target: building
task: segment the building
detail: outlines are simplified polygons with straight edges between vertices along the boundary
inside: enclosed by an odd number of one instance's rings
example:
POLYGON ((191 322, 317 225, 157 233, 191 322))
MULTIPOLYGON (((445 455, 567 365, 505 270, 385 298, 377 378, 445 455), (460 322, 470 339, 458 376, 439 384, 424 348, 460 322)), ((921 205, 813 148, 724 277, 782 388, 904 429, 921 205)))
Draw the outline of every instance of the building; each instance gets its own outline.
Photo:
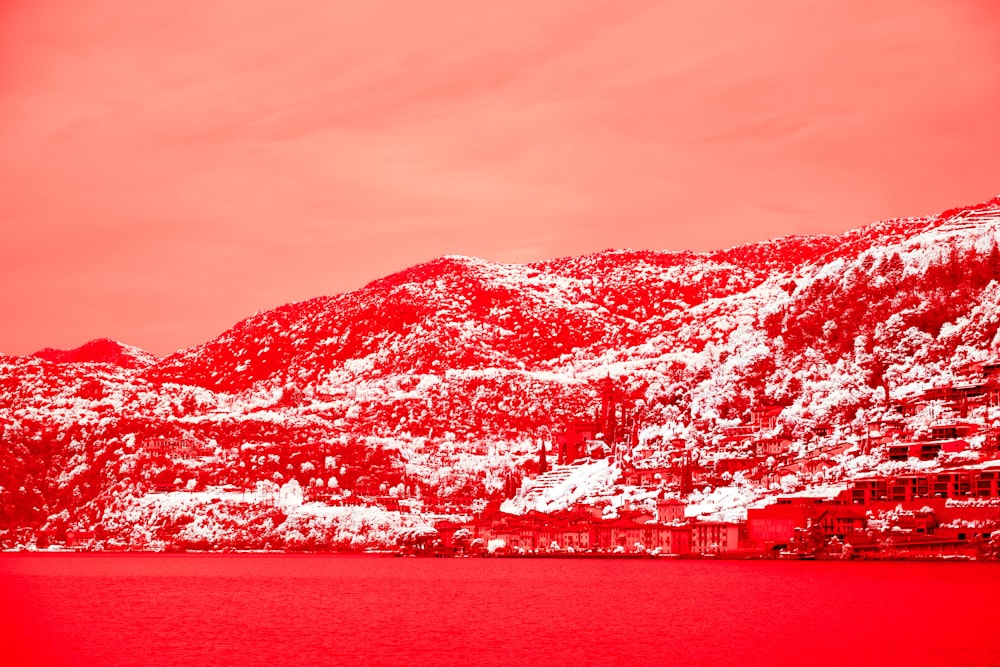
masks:
POLYGON ((608 521, 596 520, 589 513, 568 512, 552 515, 530 512, 525 515, 498 514, 490 519, 483 519, 464 525, 475 537, 485 541, 502 540, 507 551, 546 552, 559 552, 597 550, 608 552, 634 553, 640 550, 679 555, 691 554, 691 527, 683 524, 667 524, 639 521, 632 517, 624 517, 608 521))
POLYGON ((590 455, 590 443, 595 441, 598 431, 593 421, 579 420, 570 424, 556 437, 557 459, 558 463, 569 463, 590 455))
POLYGON ((782 457, 788 454, 791 444, 791 440, 786 438, 764 438, 759 440, 755 444, 758 455, 765 456, 772 456, 777 458, 782 457))
POLYGON ((718 555, 739 550, 740 544, 740 525, 735 523, 711 521, 694 521, 691 525, 691 552, 697 554, 714 554, 718 555))
POLYGON ((779 405, 763 405, 753 410, 751 414, 751 423, 758 431, 773 430, 777 425, 777 420, 784 408, 779 405))
POLYGON ((849 507, 838 506, 834 508, 826 508, 813 521, 821 526, 824 537, 828 539, 835 537, 844 542, 850 541, 856 536, 864 534, 867 527, 867 518, 865 514, 849 507))
POLYGON ((978 425, 973 423, 955 421, 951 422, 938 423, 931 426, 930 439, 935 441, 952 439, 965 438, 975 434, 978 429, 978 425))
POLYGON ((162 456, 172 458, 194 458, 205 454, 205 448, 201 442, 186 436, 167 438, 151 438, 143 441, 143 450, 151 456, 162 456))
POLYGON ((637 442, 638 425, 633 413, 626 405, 624 393, 612 378, 606 377, 599 382, 600 405, 592 419, 585 418, 577 419, 566 426, 556 439, 557 461, 561 463, 570 463, 583 457, 600 458, 610 456, 621 457, 630 445, 637 442))
POLYGON ((750 546, 762 550, 776 550, 785 547, 791 543, 795 535, 796 529, 805 529, 808 525, 818 523, 827 512, 826 520, 829 525, 837 526, 837 516, 844 517, 841 526, 852 524, 857 515, 857 510, 851 506, 849 490, 838 488, 819 495, 812 493, 791 494, 779 497, 776 502, 762 507, 748 508, 747 517, 747 535, 750 546))
POLYGON ((620 551, 631 553, 641 549, 669 554, 682 555, 691 553, 691 530, 690 526, 668 525, 653 522, 642 524, 629 519, 617 519, 610 521, 598 522, 593 525, 596 548, 607 552, 620 551))
POLYGON ((714 468, 716 475, 721 475, 725 473, 734 473, 740 471, 750 471, 757 467, 762 461, 761 457, 753 456, 730 455, 716 459, 714 468))
POLYGON ((680 479, 680 472, 672 467, 660 467, 640 468, 630 467, 623 471, 622 476, 622 482, 627 485, 645 487, 657 487, 665 483, 679 483, 680 479))
POLYGON ((971 498, 988 499, 1000 498, 1000 462, 992 461, 983 464, 930 472, 905 473, 893 476, 876 476, 856 479, 851 483, 850 496, 851 503, 857 505, 869 505, 880 502, 893 503, 903 503, 923 501, 934 499, 954 499, 958 500, 971 498))
POLYGON ((657 521, 662 524, 684 522, 685 514, 686 505, 681 501, 677 499, 662 499, 657 501, 657 521))
POLYGON ((86 531, 82 530, 67 530, 65 543, 67 548, 80 549, 88 549, 93 547, 96 537, 95 531, 91 530, 86 531))
MULTIPOLYGON (((891 443, 886 446, 888 458, 895 461, 904 461, 911 458, 927 461, 936 459, 941 452, 955 453, 967 450, 970 443, 964 440, 954 440, 946 441, 938 438, 927 441, 891 443)), ((954 432, 948 429, 949 433, 954 432)))

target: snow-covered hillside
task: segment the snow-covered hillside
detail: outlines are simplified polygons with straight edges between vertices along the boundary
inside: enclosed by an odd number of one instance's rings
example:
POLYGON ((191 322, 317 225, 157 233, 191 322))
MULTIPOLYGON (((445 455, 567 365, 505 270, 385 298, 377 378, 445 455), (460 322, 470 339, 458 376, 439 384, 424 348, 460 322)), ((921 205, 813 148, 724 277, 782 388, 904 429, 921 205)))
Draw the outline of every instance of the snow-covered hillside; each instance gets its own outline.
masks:
MULTIPOLYGON (((112 341, 97 341, 71 352, 46 350, 29 357, 0 356, 0 543, 8 546, 74 530, 99 530, 122 545, 217 544, 278 547, 311 544, 384 545, 399 530, 440 516, 464 516, 511 498, 537 470, 542 447, 554 457, 557 436, 568 423, 592 416, 599 405, 599 381, 612 377, 637 427, 627 451, 611 469, 676 464, 679 454, 664 444, 682 438, 687 457, 703 465, 737 452, 732 435, 766 405, 783 408, 765 435, 787 439, 789 456, 803 463, 784 470, 778 460, 762 481, 728 473, 695 491, 707 506, 714 494, 748 503, 781 489, 841 481, 885 463, 876 452, 860 450, 860 437, 898 400, 964 377, 970 364, 996 360, 1000 323, 1000 198, 930 218, 885 221, 835 237, 793 237, 706 254, 616 250, 525 265, 496 264, 466 257, 446 257, 400 272, 350 293, 295 303, 245 319, 216 339, 161 360, 112 341), (295 508, 273 501, 292 482, 303 491, 295 508), (806 463, 823 454, 829 463, 819 471, 806 463)), ((557 484, 536 497, 535 510, 567 505, 557 484)), ((605 496, 630 493, 617 479, 599 476, 605 496)), ((572 484, 573 501, 594 496, 582 482, 572 484)), ((680 493, 680 486, 663 482, 661 492, 680 493)))

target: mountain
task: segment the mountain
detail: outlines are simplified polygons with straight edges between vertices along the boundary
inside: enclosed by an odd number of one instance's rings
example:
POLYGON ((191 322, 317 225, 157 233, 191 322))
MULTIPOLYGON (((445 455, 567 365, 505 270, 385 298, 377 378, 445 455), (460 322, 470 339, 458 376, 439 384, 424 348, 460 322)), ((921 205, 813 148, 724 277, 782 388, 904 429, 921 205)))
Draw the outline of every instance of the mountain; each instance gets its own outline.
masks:
MULTIPOLYGON (((791 440, 790 456, 803 460, 825 455, 833 464, 821 481, 844 481, 885 463, 878 451, 843 455, 896 402, 965 376, 970 365, 994 360, 1000 326, 1000 202, 999 198, 925 218, 889 220, 834 236, 791 237, 709 253, 616 250, 522 265, 500 264, 464 257, 445 257, 396 273, 349 293, 292 303, 245 319, 215 339, 162 359, 105 339, 71 351, 44 350, 29 357, 0 356, 0 543, 9 546, 72 530, 97 529, 106 543, 135 547, 360 547, 390 543, 400 529, 428 519, 394 509, 398 502, 461 515, 509 497, 536 469, 541 447, 555 455, 562 429, 599 409, 604 378, 610 378, 633 431, 625 460, 631 466, 671 464, 665 441, 684 437, 691 455, 706 463, 733 452, 731 433, 767 406, 782 406, 771 435, 791 440)), ((601 498, 578 494, 586 503, 623 495, 619 467, 611 466, 601 498)), ((800 472, 788 472, 800 486, 820 481, 800 472)), ((923 428, 931 417, 916 415, 909 426, 923 428)))
POLYGON ((127 369, 134 369, 143 368, 155 364, 159 358, 138 348, 107 339, 102 338, 91 341, 77 348, 70 350, 61 350, 48 348, 35 352, 30 356, 59 364, 72 363, 90 363, 107 364, 127 369))

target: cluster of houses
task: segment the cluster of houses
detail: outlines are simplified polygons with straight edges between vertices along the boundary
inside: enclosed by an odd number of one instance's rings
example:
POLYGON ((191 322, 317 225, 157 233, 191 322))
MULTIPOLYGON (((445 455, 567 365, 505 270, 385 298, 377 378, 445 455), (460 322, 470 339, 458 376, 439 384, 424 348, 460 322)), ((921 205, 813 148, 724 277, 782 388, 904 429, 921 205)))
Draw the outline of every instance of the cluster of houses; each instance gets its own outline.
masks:
POLYGON ((813 531, 823 545, 833 542, 852 545, 855 552, 896 555, 906 553, 917 556, 928 556, 966 553, 970 555, 990 541, 1000 527, 1000 460, 933 472, 863 477, 851 481, 835 494, 800 493, 781 496, 771 505, 747 509, 748 547, 762 551, 801 550, 807 532, 813 531))
MULTIPOLYGON (((764 405, 753 411, 746 424, 723 429, 712 454, 699 461, 685 439, 638 443, 636 418, 623 394, 609 378, 600 386, 600 406, 592 417, 573 422, 551 443, 557 464, 567 466, 598 458, 614 458, 624 484, 661 492, 654 505, 626 507, 605 515, 606 508, 580 504, 559 513, 504 514, 497 509, 480 513, 471 523, 439 522, 434 530, 415 534, 402 545, 405 550, 496 550, 509 553, 546 553, 659 554, 681 556, 742 557, 784 554, 816 554, 840 545, 851 545, 851 555, 933 555, 970 552, 990 540, 1000 521, 1000 461, 995 460, 1000 436, 993 433, 989 410, 1000 405, 1000 363, 971 366, 965 379, 888 405, 886 413, 849 441, 863 452, 882 447, 890 460, 939 461, 936 470, 854 478, 822 493, 806 491, 780 496, 771 504, 749 507, 744 522, 706 521, 686 516, 682 499, 697 484, 725 485, 739 472, 745 484, 767 488, 789 472, 815 472, 834 465, 830 457, 849 448, 846 442, 796 459, 778 424, 782 406, 764 405), (938 411, 934 423, 916 432, 911 418, 930 405, 938 411), (969 451, 971 437, 980 437, 980 463, 971 463, 973 456, 945 456, 969 451)), ((204 446, 190 438, 149 438, 142 446, 151 455, 181 458, 202 455, 204 446)), ((427 499, 420 503, 425 511, 440 510, 440 514, 460 514, 472 506, 473 499, 427 499)), ((306 497, 330 503, 364 501, 405 512, 408 499, 390 497, 329 499, 306 497)), ((163 478, 154 486, 157 491, 175 490, 172 481, 163 478)), ((832 436, 834 428, 820 425, 816 430, 819 437, 832 436)), ((538 474, 549 469, 543 445, 538 474)))
POLYGON ((440 522, 425 543, 402 545, 411 549, 436 548, 446 553, 475 547, 512 554, 650 554, 717 557, 816 556, 835 546, 850 545, 852 556, 937 556, 953 554, 973 555, 991 540, 1000 523, 1000 460, 941 472, 865 478, 821 492, 807 491, 781 496, 772 504, 749 508, 745 522, 705 521, 685 517, 685 505, 678 499, 659 499, 655 511, 640 507, 622 508, 611 518, 604 518, 598 507, 579 505, 565 511, 549 514, 532 511, 522 515, 488 512, 468 523, 440 522))
POLYGON ((523 554, 532 553, 599 553, 622 554, 645 553, 676 554, 724 554, 739 550, 743 528, 740 524, 724 522, 688 522, 684 520, 684 505, 678 500, 663 500, 657 504, 656 512, 635 508, 620 511, 615 518, 603 519, 600 510, 592 506, 577 506, 564 512, 548 514, 533 511, 523 515, 506 514, 501 512, 487 513, 466 524, 444 522, 438 523, 435 538, 444 552, 477 543, 482 549, 499 547, 501 553, 523 554), (455 540, 457 535, 465 538, 464 545, 455 540))
MULTIPOLYGON (((989 410, 1000 405, 1000 362, 970 366, 963 381, 935 387, 889 405, 885 415, 869 424, 867 431, 852 439, 864 453, 881 446, 890 460, 939 461, 936 471, 860 477, 832 487, 834 491, 807 491, 779 496, 773 503, 748 508, 745 522, 704 521, 685 517, 682 501, 661 499, 654 510, 639 508, 621 509, 606 519, 598 507, 579 505, 561 513, 512 515, 494 511, 465 524, 440 523, 434 540, 445 550, 490 545, 508 553, 631 553, 740 557, 786 554, 842 553, 842 545, 850 545, 850 556, 936 556, 952 554, 973 555, 989 542, 1000 548, 1000 485, 999 434, 993 433, 989 410), (918 431, 907 426, 908 419, 929 406, 937 408, 936 421, 918 431), (943 457, 969 451, 971 436, 982 436, 979 457, 943 457), (979 411, 976 420, 968 419, 974 408, 979 411)), ((693 460, 685 439, 637 444, 634 424, 609 380, 601 387, 601 407, 594 419, 571 424, 557 442, 558 463, 571 464, 582 458, 615 457, 621 467, 623 484, 686 494, 694 484, 725 482, 739 471, 748 485, 768 485, 789 472, 815 472, 834 465, 828 451, 793 460, 790 439, 781 436, 778 421, 782 406, 766 405, 753 411, 748 423, 723 430, 719 454, 705 461, 693 460), (649 465, 657 456, 668 464, 649 465)), ((834 428, 820 425, 817 436, 830 436, 834 428)), ((832 454, 847 450, 846 443, 832 454)))

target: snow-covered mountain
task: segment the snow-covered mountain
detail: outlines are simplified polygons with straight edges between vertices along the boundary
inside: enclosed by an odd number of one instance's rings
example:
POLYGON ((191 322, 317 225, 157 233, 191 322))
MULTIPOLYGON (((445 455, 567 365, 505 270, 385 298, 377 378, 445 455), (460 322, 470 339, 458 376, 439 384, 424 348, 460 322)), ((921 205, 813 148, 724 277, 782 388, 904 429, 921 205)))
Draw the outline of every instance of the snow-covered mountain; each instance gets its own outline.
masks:
MULTIPOLYGON (((789 439, 797 455, 840 451, 896 400, 962 377, 970 363, 994 360, 1000 326, 1000 202, 1000 198, 932 217, 881 222, 837 236, 792 237, 710 253, 614 251, 523 265, 496 264, 466 257, 445 257, 395 274, 349 293, 294 303, 247 318, 214 340, 162 359, 112 341, 95 341, 73 351, 44 350, 29 357, 0 356, 0 544, 26 543, 38 535, 97 529, 122 545, 161 545, 180 538, 190 545, 378 545, 400 528, 427 519, 396 511, 395 503, 462 513, 509 496, 534 469, 541 446, 554 453, 556 436, 568 423, 594 414, 603 377, 614 378, 636 426, 627 460, 633 467, 669 457, 657 444, 680 436, 705 460, 727 448, 727 434, 764 405, 784 407, 770 431, 789 439)), ((848 477, 876 461, 844 462, 827 475, 848 477)))

